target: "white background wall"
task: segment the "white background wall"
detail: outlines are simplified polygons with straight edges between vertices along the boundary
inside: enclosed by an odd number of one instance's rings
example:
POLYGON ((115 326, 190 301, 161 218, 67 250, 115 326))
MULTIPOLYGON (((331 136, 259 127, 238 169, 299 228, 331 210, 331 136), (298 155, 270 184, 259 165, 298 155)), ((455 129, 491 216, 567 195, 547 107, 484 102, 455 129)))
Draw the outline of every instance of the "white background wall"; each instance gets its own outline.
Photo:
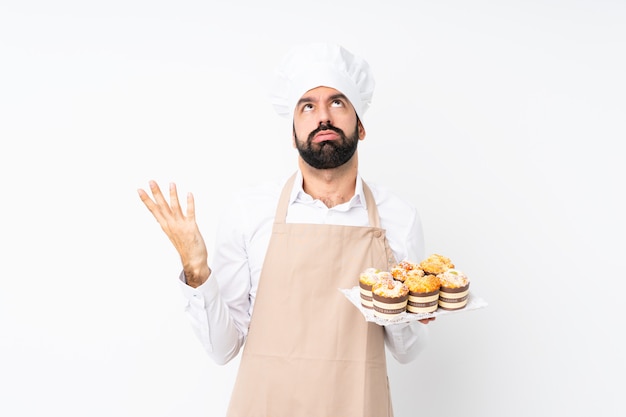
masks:
POLYGON ((288 174, 296 167, 289 122, 277 117, 265 98, 267 79, 280 57, 295 42, 334 40, 368 59, 377 76, 377 92, 365 122, 368 134, 360 149, 362 172, 369 181, 389 184, 419 206, 425 228, 427 251, 445 254, 470 275, 474 291, 490 302, 486 309, 439 318, 431 327, 432 342, 417 361, 403 367, 391 362, 391 380, 397 416, 488 416, 619 415, 624 388, 623 260, 625 227, 624 183, 626 3, 617 0, 405 1, 149 1, 135 0, 34 2, 5 0, 0 5, 0 254, 0 416, 222 416, 226 407, 238 360, 220 368, 207 359, 185 318, 176 279, 180 267, 176 253, 135 193, 151 179, 177 183, 182 193, 195 192, 199 224, 211 246, 218 212, 229 189, 288 174))

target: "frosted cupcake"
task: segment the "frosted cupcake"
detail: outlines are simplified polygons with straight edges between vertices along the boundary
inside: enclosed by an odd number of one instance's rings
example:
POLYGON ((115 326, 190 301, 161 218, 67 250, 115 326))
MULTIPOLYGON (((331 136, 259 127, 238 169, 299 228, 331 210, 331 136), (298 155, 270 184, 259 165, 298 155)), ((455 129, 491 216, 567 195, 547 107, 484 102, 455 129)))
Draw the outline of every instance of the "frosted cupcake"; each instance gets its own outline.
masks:
POLYGON ((469 279, 463 272, 457 269, 448 269, 448 270, 437 275, 437 277, 441 284, 438 303, 440 308, 447 310, 457 310, 465 307, 467 304, 469 296, 469 279))
POLYGON ((390 272, 384 271, 374 268, 367 268, 359 275, 359 284, 361 305, 366 308, 371 309, 373 308, 372 290, 372 286, 381 280, 392 280, 393 278, 390 272))
POLYGON ((437 311, 440 292, 440 288, 441 284, 439 279, 434 275, 426 275, 422 270, 415 270, 408 273, 404 283, 408 287, 409 291, 407 306, 408 313, 428 313, 437 311))
POLYGON ((372 286, 373 307, 375 316, 386 319, 393 319, 406 311, 409 289, 404 283, 396 280, 381 280, 372 286))

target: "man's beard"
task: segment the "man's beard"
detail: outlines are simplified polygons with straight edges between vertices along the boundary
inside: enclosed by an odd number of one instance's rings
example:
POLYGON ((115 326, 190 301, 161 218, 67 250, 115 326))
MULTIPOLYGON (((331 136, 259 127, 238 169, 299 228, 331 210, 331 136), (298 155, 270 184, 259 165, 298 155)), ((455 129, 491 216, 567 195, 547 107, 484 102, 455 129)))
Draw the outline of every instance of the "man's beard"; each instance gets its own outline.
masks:
POLYGON ((358 126, 358 122, 353 134, 348 138, 342 130, 331 125, 326 124, 322 124, 308 135, 306 142, 300 142, 294 132, 295 142, 300 155, 304 161, 312 167, 318 169, 332 169, 341 166, 350 160, 356 151, 359 139, 358 126), (313 139, 316 134, 325 130, 329 130, 333 131, 339 135, 339 139, 331 141, 325 141, 317 143, 313 143, 313 139))

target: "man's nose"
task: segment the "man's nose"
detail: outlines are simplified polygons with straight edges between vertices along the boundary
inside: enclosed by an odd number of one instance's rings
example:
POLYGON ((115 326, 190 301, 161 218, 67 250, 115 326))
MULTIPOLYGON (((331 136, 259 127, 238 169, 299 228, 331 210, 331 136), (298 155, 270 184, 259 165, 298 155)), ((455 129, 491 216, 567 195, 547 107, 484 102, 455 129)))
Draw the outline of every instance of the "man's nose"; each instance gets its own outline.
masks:
POLYGON ((320 107, 318 112, 319 124, 322 125, 322 124, 331 125, 331 116, 330 112, 328 108, 321 106, 323 107, 320 107))

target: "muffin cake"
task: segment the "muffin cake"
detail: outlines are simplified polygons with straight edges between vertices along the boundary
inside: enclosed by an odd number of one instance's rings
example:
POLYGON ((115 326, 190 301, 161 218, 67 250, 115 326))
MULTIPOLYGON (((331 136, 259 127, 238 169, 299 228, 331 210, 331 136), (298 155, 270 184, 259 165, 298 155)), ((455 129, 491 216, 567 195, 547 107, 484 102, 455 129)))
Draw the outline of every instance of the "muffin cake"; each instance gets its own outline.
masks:
POLYGON ((406 278, 409 271, 418 270, 419 265, 407 260, 405 260, 398 263, 392 267, 390 271, 394 279, 398 281, 404 282, 406 278))
POLYGON ((445 310, 455 310, 463 308, 467 305, 469 294, 469 280, 463 272, 457 269, 448 269, 448 270, 437 275, 437 277, 441 284, 439 296, 439 307, 445 310))
POLYGON ((374 315, 381 318, 392 319, 406 311, 409 289, 404 283, 396 280, 381 280, 372 286, 372 291, 374 315))
POLYGON ((393 278, 390 272, 384 271, 374 268, 367 268, 359 275, 359 285, 361 305, 366 308, 371 309, 373 308, 372 293, 372 286, 381 280, 392 280, 393 278))
POLYGON ((408 287, 409 291, 407 306, 408 313, 428 313, 436 311, 438 307, 439 296, 440 292, 440 281, 435 275, 425 274, 420 270, 413 270, 408 273, 404 283, 408 287))
POLYGON ((437 275, 455 267, 449 258, 438 254, 432 254, 427 258, 419 263, 419 268, 423 270, 426 274, 437 275))

